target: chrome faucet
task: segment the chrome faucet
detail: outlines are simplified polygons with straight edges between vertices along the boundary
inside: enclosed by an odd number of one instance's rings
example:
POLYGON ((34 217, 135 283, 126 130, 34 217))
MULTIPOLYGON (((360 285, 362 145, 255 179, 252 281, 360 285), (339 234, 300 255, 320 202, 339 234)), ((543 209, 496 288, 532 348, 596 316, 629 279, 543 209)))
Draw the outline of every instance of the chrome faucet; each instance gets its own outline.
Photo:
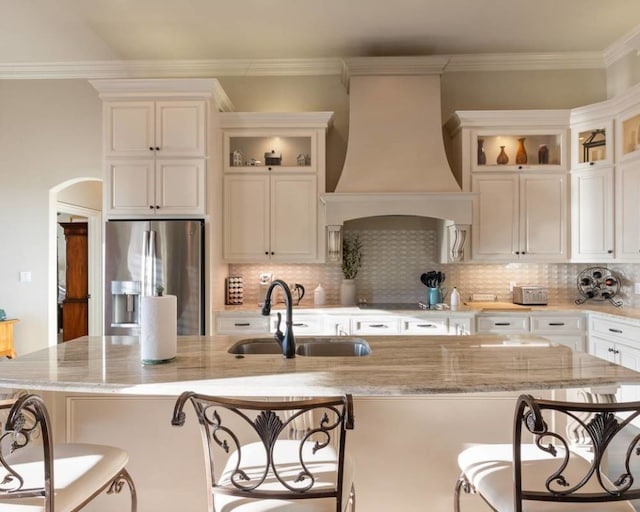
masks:
POLYGON ((281 320, 281 313, 277 312, 277 322, 275 336, 274 336, 281 348, 284 358, 294 358, 296 350, 294 335, 292 327, 292 298, 290 289, 284 281, 277 279, 272 281, 265 295, 262 311, 262 315, 267 316, 271 313, 271 297, 273 290, 276 286, 280 286, 284 292, 286 309, 285 334, 280 330, 281 320))

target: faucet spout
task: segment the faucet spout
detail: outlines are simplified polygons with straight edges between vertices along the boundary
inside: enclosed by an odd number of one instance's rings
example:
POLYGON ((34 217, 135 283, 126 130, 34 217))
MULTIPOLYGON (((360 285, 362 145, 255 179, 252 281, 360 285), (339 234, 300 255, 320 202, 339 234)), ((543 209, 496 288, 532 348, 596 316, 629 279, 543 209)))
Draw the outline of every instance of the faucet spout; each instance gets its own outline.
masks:
POLYGON ((271 298, 274 288, 278 286, 282 289, 285 297, 286 314, 285 325, 285 330, 284 335, 280 329, 281 319, 281 315, 279 312, 276 329, 275 338, 281 347, 284 358, 294 358, 296 350, 295 340, 292 325, 292 297, 291 292, 287 284, 283 280, 275 279, 270 285, 266 293, 262 310, 262 315, 267 316, 271 313, 271 298))

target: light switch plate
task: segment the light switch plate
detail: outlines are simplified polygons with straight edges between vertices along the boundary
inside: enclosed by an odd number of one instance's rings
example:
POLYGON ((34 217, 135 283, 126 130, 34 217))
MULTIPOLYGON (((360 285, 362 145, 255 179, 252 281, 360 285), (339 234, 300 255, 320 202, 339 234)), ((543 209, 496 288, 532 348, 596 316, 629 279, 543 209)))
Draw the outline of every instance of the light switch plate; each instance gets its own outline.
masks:
POLYGON ((22 282, 31 282, 32 278, 31 272, 27 271, 21 271, 19 274, 19 281, 22 282))
POLYGON ((635 283, 634 286, 634 294, 639 295, 640 295, 640 283, 635 283))

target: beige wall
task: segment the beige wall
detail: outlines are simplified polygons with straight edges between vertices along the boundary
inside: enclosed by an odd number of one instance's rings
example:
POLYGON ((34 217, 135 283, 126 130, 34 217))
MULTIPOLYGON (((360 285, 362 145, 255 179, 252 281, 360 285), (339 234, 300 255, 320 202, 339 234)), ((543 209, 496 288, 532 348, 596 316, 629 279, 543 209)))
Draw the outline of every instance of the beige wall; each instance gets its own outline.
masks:
POLYGON ((57 201, 94 210, 102 210, 102 181, 84 181, 82 182, 73 184, 60 191, 57 195, 57 201))
POLYGON ((5 80, 0 82, 0 236, 5 248, 0 254, 0 307, 6 310, 8 316, 21 318, 15 329, 16 349, 19 354, 47 346, 48 340, 48 311, 49 293, 55 293, 55 275, 49 276, 49 220, 50 188, 69 180, 101 177, 101 106, 95 90, 84 80, 32 81, 17 81, 5 80), (22 283, 18 281, 19 271, 31 271, 32 282, 22 283))
MULTIPOLYGON (((0 80, 0 237, 8 248, 0 253, 0 307, 6 310, 9 316, 22 319, 15 329, 18 354, 45 347, 49 337, 48 318, 49 296, 55 296, 55 275, 49 275, 49 263, 55 255, 49 256, 50 219, 49 212, 50 190, 64 183, 82 178, 101 178, 101 104, 96 92, 85 80, 0 80), (32 283, 19 283, 19 271, 32 271, 32 283)), ((443 77, 443 111, 447 114, 457 109, 522 108, 566 108, 603 99, 606 95, 604 72, 570 71, 566 72, 486 73, 452 73, 443 77)), ((316 77, 268 77, 222 78, 221 83, 238 111, 335 111, 334 126, 328 137, 327 190, 333 190, 341 172, 348 136, 348 96, 339 76, 316 77)))

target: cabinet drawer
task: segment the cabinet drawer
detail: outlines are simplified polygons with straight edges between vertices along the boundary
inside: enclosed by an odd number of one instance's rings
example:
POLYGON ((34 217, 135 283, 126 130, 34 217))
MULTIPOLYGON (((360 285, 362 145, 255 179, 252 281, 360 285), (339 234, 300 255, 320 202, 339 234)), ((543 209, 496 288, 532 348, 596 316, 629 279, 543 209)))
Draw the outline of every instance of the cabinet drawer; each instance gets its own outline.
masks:
POLYGON ((577 332, 583 332, 585 328, 583 316, 540 316, 532 315, 531 320, 531 329, 533 333, 544 332, 566 332, 570 331, 577 332))
POLYGON ((477 331, 479 333, 511 333, 516 332, 520 333, 529 332, 529 316, 506 316, 478 316, 476 321, 477 331))
MULTIPOLYGON (((293 330, 295 335, 313 334, 318 335, 324 334, 324 326, 323 317, 319 315, 296 315, 294 311, 292 323, 293 330)), ((272 314, 271 319, 271 332, 275 332, 277 323, 277 316, 272 314)), ((285 321, 286 315, 283 310, 280 328, 284 333, 285 327, 285 321)))
POLYGON ((640 326, 603 318, 593 317, 591 326, 592 332, 614 338, 616 340, 632 342, 640 345, 640 326))
POLYGON ((433 335, 448 334, 448 317, 429 317, 424 319, 416 318, 405 318, 401 319, 401 334, 418 335, 433 335))
POLYGON ((241 316, 229 317, 225 316, 216 318, 216 334, 231 334, 254 333, 269 333, 269 318, 261 316, 257 317, 245 316, 241 316))
POLYGON ((397 318, 355 318, 351 320, 351 335, 396 335, 400 333, 400 320, 397 318))

